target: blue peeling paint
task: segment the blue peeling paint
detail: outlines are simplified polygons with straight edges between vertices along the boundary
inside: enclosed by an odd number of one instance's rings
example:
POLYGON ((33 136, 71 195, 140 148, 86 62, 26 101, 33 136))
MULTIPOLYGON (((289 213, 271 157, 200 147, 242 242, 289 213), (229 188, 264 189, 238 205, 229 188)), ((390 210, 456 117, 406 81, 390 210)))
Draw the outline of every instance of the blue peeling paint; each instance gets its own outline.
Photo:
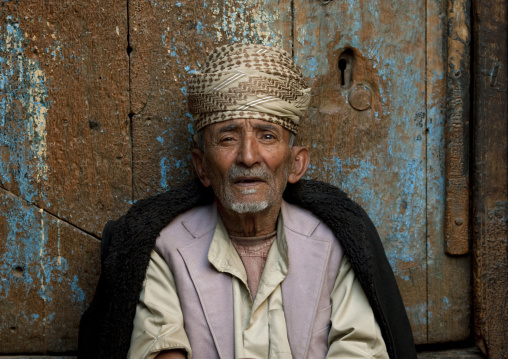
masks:
POLYGON ((61 278, 65 279, 65 274, 67 270, 67 260, 63 257, 49 254, 47 250, 49 238, 48 230, 50 221, 56 220, 37 208, 26 204, 22 199, 12 196, 4 196, 3 207, 8 209, 1 215, 5 218, 7 229, 4 246, 4 250, 0 258, 0 281, 3 285, 0 289, 0 300, 8 297, 12 286, 22 286, 27 294, 36 293, 46 302, 51 302, 54 285, 61 278), (16 281, 15 268, 22 268, 21 281, 16 281))
POLYGON ((405 307, 407 314, 408 312, 409 318, 414 325, 427 325, 428 320, 430 320, 432 316, 432 312, 428 312, 426 303, 421 303, 411 306, 405 307))
POLYGON ((319 65, 315 57, 310 57, 308 60, 306 66, 305 64, 305 68, 310 74, 310 78, 314 78, 317 71, 318 65, 319 65))
POLYGON ((161 176, 160 185, 162 189, 167 190, 169 189, 167 183, 166 179, 169 171, 169 169, 167 165, 167 159, 166 157, 162 157, 160 161, 160 170, 161 176))
POLYGON ((419 230, 423 226, 419 221, 424 220, 425 207, 415 206, 414 203, 418 203, 424 189, 425 165, 419 158, 400 163, 391 163, 391 186, 396 188, 389 192, 398 194, 398 198, 390 198, 388 193, 378 193, 373 190, 379 186, 374 183, 382 174, 384 166, 379 163, 373 164, 368 159, 352 159, 348 158, 344 160, 338 157, 334 157, 324 163, 330 163, 332 167, 326 168, 327 173, 332 173, 335 178, 334 182, 347 192, 351 194, 354 200, 363 204, 375 224, 379 227, 383 226, 386 232, 383 237, 388 258, 392 267, 396 268, 397 262, 414 262, 418 260, 415 255, 423 250, 414 250, 424 244, 417 241, 421 234, 419 230), (347 170, 347 180, 339 180, 346 168, 354 168, 354 171, 347 170), (399 210, 403 206, 408 209, 399 210))
POLYGON ((52 313, 48 315, 45 319, 45 320, 47 323, 51 322, 54 318, 55 317, 55 313, 52 313))
POLYGON ((190 177, 192 169, 190 165, 191 161, 190 151, 190 144, 194 130, 192 126, 192 115, 186 112, 184 118, 180 112, 176 112, 166 118, 170 128, 174 128, 172 124, 178 123, 182 130, 186 129, 188 134, 186 144, 185 142, 186 155, 182 156, 182 151, 181 146, 175 146, 176 140, 181 141, 180 134, 165 129, 159 137, 163 138, 162 148, 156 149, 160 152, 159 169, 160 177, 153 182, 153 185, 159 187, 159 190, 164 191, 169 189, 181 183, 190 177))
POLYGON ((75 274, 71 283, 71 289, 73 297, 73 302, 76 303, 84 303, 86 299, 85 293, 84 292, 79 286, 79 280, 78 278, 75 274))
POLYGON ((46 115, 49 108, 48 91, 45 76, 39 64, 25 55, 25 48, 28 44, 18 23, 13 21, 8 15, 6 28, 0 33, 0 93, 4 94, 0 100, 0 154, 0 181, 8 187, 17 187, 21 196, 31 203, 41 199, 47 203, 45 194, 39 192, 40 184, 47 180, 46 135, 46 115))
POLYGON ((196 28, 197 32, 197 34, 201 34, 203 32, 204 28, 204 27, 200 21, 198 20, 196 28))
POLYGON ((451 305, 450 306, 450 302, 449 299, 445 296, 444 295, 443 302, 443 309, 447 310, 448 309, 449 309, 451 305))

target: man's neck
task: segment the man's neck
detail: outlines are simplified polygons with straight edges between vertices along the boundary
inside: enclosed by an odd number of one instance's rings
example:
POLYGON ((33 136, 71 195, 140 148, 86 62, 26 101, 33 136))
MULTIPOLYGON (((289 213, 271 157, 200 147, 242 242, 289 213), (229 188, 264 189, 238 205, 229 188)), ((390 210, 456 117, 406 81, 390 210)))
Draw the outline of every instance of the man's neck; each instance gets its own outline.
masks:
POLYGON ((262 211, 253 213, 238 213, 228 209, 224 208, 221 204, 217 202, 217 207, 227 231, 230 235, 242 237, 253 237, 268 234, 276 230, 277 222, 282 202, 282 199, 279 203, 262 211))

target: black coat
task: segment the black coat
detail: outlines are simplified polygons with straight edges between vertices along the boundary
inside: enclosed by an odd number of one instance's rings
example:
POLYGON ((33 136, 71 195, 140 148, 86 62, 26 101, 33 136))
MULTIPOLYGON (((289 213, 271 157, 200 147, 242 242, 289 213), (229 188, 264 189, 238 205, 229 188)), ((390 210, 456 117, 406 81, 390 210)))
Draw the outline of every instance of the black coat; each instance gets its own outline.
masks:
MULTIPOLYGON (((197 180, 159 195, 139 201, 133 205, 126 215, 114 222, 110 220, 104 229, 101 253, 102 269, 95 295, 90 306, 83 315, 80 325, 78 358, 125 358, 129 348, 136 307, 143 284, 152 249, 159 234, 176 216, 194 207, 210 203, 215 199, 212 191, 204 188, 197 180)), ((411 329, 393 273, 376 230, 364 210, 339 189, 321 182, 310 180, 301 180, 296 185, 289 184, 284 193, 286 201, 309 210, 329 226, 342 246, 367 296, 381 330, 390 358, 405 359, 417 358, 411 329)))

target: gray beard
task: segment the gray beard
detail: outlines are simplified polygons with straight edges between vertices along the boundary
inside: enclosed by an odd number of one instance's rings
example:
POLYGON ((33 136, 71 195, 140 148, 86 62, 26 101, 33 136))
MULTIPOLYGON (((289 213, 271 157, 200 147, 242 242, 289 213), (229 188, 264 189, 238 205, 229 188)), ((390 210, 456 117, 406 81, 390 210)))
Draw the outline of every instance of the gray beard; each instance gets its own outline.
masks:
POLYGON ((260 212, 264 210, 269 206, 269 202, 267 201, 261 201, 263 202, 245 203, 228 203, 233 211, 237 213, 253 213, 260 212))
MULTIPOLYGON (((221 201, 223 205, 237 213, 256 213, 264 210, 271 205, 270 201, 252 202, 235 202, 235 199, 230 187, 226 187, 220 197, 221 201)), ((228 179, 231 180, 236 177, 241 175, 250 176, 256 176, 267 179, 269 175, 264 169, 260 168, 252 170, 244 169, 240 167, 233 167, 228 175, 228 179)), ((254 189, 246 189, 242 191, 244 195, 253 194, 258 190, 254 189)), ((275 193, 272 188, 269 189, 269 198, 274 198, 275 193)))

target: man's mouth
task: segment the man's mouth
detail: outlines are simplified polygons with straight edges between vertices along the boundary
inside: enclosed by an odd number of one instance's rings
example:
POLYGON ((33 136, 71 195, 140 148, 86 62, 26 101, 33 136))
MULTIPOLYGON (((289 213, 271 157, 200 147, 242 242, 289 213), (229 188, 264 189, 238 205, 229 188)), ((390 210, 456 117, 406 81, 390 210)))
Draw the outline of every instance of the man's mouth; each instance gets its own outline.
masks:
POLYGON ((252 186, 257 185, 261 183, 266 182, 262 179, 257 177, 239 177, 233 180, 235 185, 244 186, 252 186))

